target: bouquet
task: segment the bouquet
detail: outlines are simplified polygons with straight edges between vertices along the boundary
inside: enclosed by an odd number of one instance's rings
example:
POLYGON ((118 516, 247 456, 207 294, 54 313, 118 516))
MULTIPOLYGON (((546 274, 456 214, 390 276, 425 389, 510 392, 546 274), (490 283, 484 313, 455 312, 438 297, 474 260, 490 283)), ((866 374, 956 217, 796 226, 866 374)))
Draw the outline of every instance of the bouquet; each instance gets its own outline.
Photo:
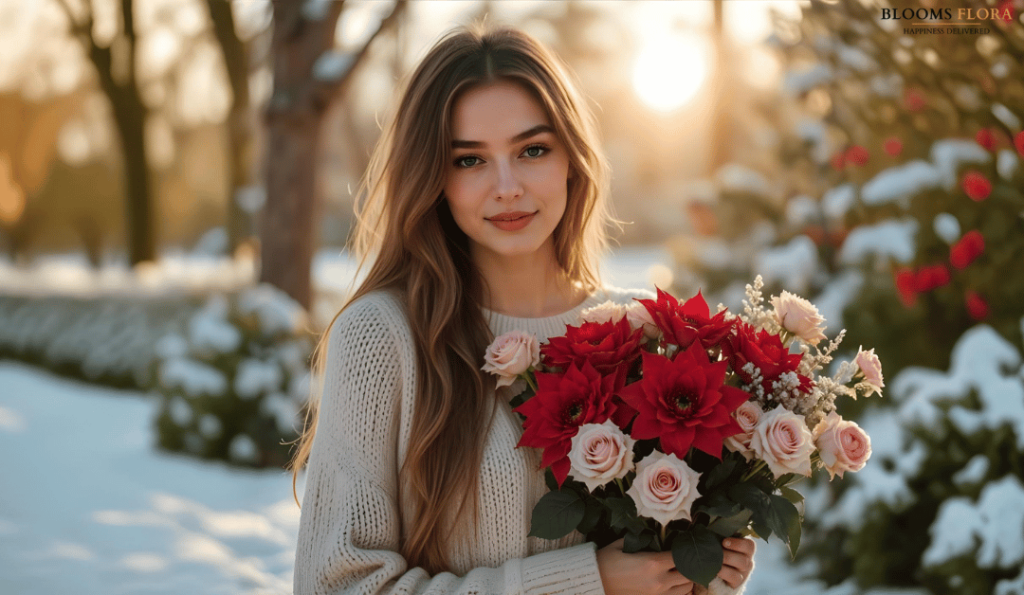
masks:
POLYGON ((771 298, 770 310, 763 305, 761 276, 746 288, 743 314, 734 315, 721 305, 713 316, 701 293, 682 303, 657 287, 657 299, 636 299, 629 307, 608 302, 583 311, 579 326, 566 325, 566 333, 540 344, 536 337, 516 330, 496 338, 487 350, 483 369, 498 376, 498 386, 522 390, 511 402, 525 428, 517 447, 539 447, 549 489, 533 510, 530 535, 556 540, 576 529, 600 547, 624 536, 624 551, 671 551, 678 571, 706 588, 723 564, 722 539, 736 535, 781 538, 795 555, 800 541, 802 496, 790 486, 823 467, 831 478, 862 469, 871 454, 870 439, 856 423, 844 419, 835 411, 836 398, 881 394, 883 382, 880 363, 873 350, 860 349, 853 362, 842 362, 831 377, 823 372, 846 331, 821 349, 825 321, 811 302, 785 291, 771 298))

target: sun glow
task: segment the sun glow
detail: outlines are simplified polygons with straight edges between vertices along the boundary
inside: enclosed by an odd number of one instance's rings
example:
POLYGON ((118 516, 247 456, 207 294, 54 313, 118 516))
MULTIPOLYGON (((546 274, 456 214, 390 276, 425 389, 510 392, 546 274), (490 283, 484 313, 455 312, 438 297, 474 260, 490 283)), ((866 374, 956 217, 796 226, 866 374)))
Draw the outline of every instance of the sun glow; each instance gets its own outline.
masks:
POLYGON ((649 40, 641 49, 636 59, 633 72, 633 85, 638 96, 647 105, 654 109, 665 112, 671 111, 687 103, 696 93, 706 77, 710 58, 709 51, 705 44, 690 37, 683 37, 666 35, 649 40))

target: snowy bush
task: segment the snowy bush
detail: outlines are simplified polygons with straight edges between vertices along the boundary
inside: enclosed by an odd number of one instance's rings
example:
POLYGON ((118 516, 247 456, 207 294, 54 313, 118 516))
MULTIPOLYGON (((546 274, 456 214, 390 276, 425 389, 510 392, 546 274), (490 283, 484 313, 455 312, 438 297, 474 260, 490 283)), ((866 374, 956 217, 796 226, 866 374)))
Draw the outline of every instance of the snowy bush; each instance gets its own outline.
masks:
POLYGON ((923 585, 936 594, 995 595, 1024 595, 1024 369, 1020 350, 986 324, 970 328, 955 345, 949 372, 916 367, 907 368, 890 383, 889 397, 896 409, 875 408, 862 417, 861 426, 872 436, 873 458, 836 498, 824 485, 807 498, 807 517, 819 520, 814 550, 824 579, 835 584, 852 575, 862 588, 880 585, 923 585))
POLYGON ((308 395, 308 360, 312 347, 305 311, 286 295, 268 285, 260 285, 229 296, 215 294, 186 322, 181 332, 167 334, 157 344, 156 378, 164 400, 156 422, 160 445, 164 448, 206 458, 218 458, 242 465, 259 467, 284 465, 290 451, 283 442, 294 440, 301 429, 303 407, 308 395))
POLYGON ((155 355, 154 346, 162 335, 182 329, 188 317, 201 303, 199 299, 186 295, 162 298, 152 297, 110 296, 92 297, 1 295, 0 300, 0 356, 29 362, 63 374, 95 382, 126 388, 148 387, 152 381, 152 365, 155 355))

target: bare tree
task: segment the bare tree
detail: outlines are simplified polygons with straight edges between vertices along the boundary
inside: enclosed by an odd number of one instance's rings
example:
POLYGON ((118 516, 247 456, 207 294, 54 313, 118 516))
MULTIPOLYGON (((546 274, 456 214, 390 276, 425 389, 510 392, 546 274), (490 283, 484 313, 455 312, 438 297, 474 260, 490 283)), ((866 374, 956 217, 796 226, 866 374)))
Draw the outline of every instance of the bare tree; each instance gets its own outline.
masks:
POLYGON ((156 259, 156 244, 151 179, 147 158, 144 131, 147 112, 139 91, 137 76, 137 38, 134 20, 134 0, 120 0, 121 26, 108 45, 100 45, 93 34, 94 22, 91 0, 83 0, 82 5, 83 16, 78 17, 65 0, 56 0, 66 13, 71 25, 71 32, 82 44, 97 73, 101 88, 110 101, 116 126, 121 142, 125 174, 127 239, 129 260, 132 265, 156 259))
POLYGON ((400 0, 367 41, 356 52, 342 53, 334 49, 336 23, 344 8, 344 1, 308 0, 303 2, 274 2, 273 7, 274 28, 272 42, 274 87, 265 116, 268 133, 267 176, 267 196, 261 227, 261 280, 280 288, 306 308, 311 305, 311 266, 314 248, 317 242, 316 218, 318 202, 315 174, 321 126, 325 114, 333 101, 342 94, 355 68, 365 57, 373 40, 396 20, 405 7, 405 0, 400 0))

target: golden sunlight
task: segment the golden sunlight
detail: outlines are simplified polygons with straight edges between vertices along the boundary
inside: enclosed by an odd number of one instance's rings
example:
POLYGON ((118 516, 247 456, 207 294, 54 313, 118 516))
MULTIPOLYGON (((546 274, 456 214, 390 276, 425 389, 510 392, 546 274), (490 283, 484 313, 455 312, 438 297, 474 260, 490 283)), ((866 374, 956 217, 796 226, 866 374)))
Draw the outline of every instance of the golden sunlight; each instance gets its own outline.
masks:
POLYGON ((672 111, 687 103, 696 93, 706 78, 710 57, 710 53, 704 41, 691 35, 685 37, 665 35, 650 40, 643 46, 638 55, 633 70, 633 85, 638 96, 647 105, 654 109, 664 112, 672 111))

